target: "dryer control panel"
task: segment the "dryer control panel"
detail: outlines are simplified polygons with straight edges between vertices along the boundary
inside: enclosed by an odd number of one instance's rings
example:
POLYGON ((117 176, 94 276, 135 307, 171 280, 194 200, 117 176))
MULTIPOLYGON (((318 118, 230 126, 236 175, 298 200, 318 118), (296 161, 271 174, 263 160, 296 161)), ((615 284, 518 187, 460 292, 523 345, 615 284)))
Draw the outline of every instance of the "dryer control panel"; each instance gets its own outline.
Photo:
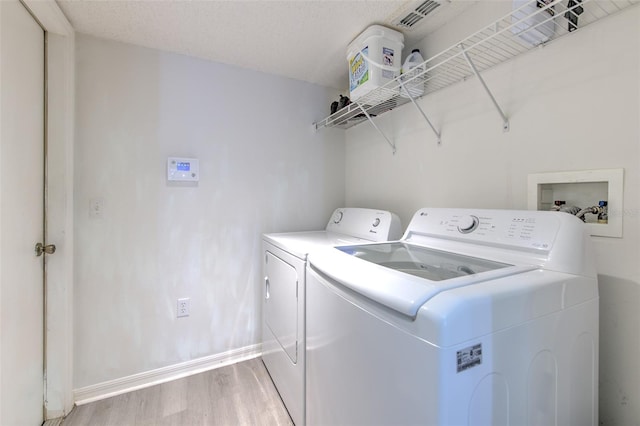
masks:
POLYGON ((402 234, 400 221, 398 216, 391 212, 379 210, 360 208, 338 208, 333 213, 327 225, 326 230, 332 232, 340 233, 372 241, 381 241, 396 240, 400 238, 402 234))

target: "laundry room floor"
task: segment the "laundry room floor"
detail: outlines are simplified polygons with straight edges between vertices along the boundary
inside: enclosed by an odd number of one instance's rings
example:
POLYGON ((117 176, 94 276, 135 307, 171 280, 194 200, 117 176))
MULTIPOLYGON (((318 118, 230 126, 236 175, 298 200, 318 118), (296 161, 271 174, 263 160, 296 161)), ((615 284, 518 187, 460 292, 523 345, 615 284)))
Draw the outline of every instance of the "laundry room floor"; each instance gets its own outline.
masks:
POLYGON ((160 426, 170 425, 181 426, 210 425, 293 425, 291 420, 260 358, 257 358, 140 390, 75 407, 72 411, 62 422, 62 426, 98 426, 115 425, 119 426, 148 425, 160 426))

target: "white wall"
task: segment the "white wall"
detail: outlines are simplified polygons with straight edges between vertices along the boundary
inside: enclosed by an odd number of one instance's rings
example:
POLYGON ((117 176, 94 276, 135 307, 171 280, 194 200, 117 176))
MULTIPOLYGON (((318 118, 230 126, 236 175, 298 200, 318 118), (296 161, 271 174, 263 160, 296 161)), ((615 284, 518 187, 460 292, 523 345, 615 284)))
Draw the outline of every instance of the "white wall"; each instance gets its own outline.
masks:
POLYGON ((260 343, 261 234, 267 232, 324 228, 332 209, 344 204, 344 135, 342 131, 314 132, 311 123, 325 116, 334 93, 310 84, 187 57, 78 35, 76 58, 75 235, 75 316, 74 385, 76 389, 260 343), (201 178, 198 186, 166 183, 166 163, 168 155, 199 158, 201 178), (191 297, 191 317, 176 319, 176 299, 191 297), (103 200, 103 218, 90 218, 90 200, 103 200))
MULTIPOLYGON (((435 136, 410 103, 378 118, 378 124, 396 142, 397 154, 392 156, 390 148, 371 126, 365 123, 346 131, 346 201, 349 206, 373 206, 398 212, 405 225, 418 208, 427 206, 527 209, 527 177, 530 173, 613 168, 624 168, 624 208, 610 213, 623 216, 623 238, 593 238, 598 256, 597 263, 601 301, 600 396, 600 419, 602 425, 640 425, 640 374, 636 364, 640 353, 640 263, 640 149, 640 9, 634 8, 576 32, 543 48, 535 50, 486 73, 484 77, 510 119, 511 132, 502 133, 501 120, 475 78, 425 97, 420 103, 437 127, 442 130, 442 146, 437 146, 435 136)), ((480 2, 466 14, 429 37, 418 46, 428 56, 454 43, 454 32, 460 40, 468 35, 470 16, 486 16, 486 8, 495 8, 495 2, 480 2)))

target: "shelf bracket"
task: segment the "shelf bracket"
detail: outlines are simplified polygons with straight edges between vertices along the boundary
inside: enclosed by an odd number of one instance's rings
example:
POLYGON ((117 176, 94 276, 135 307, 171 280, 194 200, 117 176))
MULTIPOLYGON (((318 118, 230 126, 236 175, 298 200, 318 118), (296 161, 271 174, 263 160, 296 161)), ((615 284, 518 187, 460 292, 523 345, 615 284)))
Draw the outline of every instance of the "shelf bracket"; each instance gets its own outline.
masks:
POLYGON ((375 123, 372 118, 367 112, 363 106, 363 105, 357 102, 355 102, 360 109, 364 114, 368 120, 372 125, 383 137, 391 147, 392 148, 392 152, 395 156, 396 150, 395 144, 390 141, 390 140, 381 130, 375 123))
POLYGON ((503 121, 503 131, 505 132, 509 131, 509 121, 489 89, 484 80, 481 76, 474 63, 473 63, 464 46, 461 42, 459 46, 462 51, 462 53, 466 60, 469 66, 475 75, 481 83, 486 92, 492 101, 494 105, 501 117, 503 121))
POLYGON ((437 131, 435 127, 426 115, 422 109, 417 103, 413 96, 411 95, 410 91, 406 89, 404 83, 399 79, 399 83, 404 94, 406 94, 413 104, 418 110, 431 128, 437 138, 437 144, 441 146, 441 134, 437 131))

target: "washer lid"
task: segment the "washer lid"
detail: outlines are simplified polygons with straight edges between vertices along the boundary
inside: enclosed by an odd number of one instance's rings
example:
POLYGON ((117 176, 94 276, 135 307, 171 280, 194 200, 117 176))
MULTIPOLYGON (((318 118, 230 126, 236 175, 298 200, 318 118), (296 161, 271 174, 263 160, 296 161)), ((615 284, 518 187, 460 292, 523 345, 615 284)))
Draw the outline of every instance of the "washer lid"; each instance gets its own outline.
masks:
POLYGON ((421 306, 438 293, 446 290, 537 269, 534 265, 513 265, 434 249, 402 242, 343 246, 310 253, 310 260, 314 268, 341 284, 377 302, 408 316, 414 317, 421 306))
POLYGON ((481 273, 509 267, 514 265, 447 252, 401 242, 383 243, 385 244, 335 247, 340 251, 361 259, 398 271, 406 273, 432 281, 442 281, 481 273))

